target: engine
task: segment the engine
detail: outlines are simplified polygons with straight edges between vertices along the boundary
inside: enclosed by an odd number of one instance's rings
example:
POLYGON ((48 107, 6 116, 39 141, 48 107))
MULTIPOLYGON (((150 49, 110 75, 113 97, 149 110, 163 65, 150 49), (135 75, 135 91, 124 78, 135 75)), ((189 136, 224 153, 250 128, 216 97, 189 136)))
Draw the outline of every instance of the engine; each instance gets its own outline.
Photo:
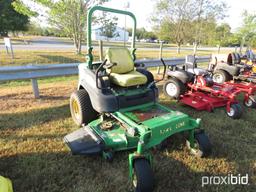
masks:
POLYGON ((209 87, 213 86, 214 84, 212 77, 210 75, 206 75, 204 76, 199 76, 197 80, 197 83, 201 84, 200 85, 200 86, 204 86, 209 87))

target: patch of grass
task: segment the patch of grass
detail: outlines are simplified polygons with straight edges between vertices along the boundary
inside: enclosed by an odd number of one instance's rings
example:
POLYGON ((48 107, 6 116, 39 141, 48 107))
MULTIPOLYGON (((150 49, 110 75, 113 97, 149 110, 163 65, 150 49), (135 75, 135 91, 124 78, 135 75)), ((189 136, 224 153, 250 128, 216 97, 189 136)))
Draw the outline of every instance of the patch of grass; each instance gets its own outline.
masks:
MULTIPOLYGON (((72 156, 63 142, 63 136, 77 129, 70 116, 68 102, 70 94, 76 88, 77 80, 72 78, 68 81, 44 82, 40 85, 41 98, 37 100, 33 99, 30 86, 14 87, 0 87, 0 104, 1 108, 0 115, 0 173, 12 180, 15 192, 40 192, 44 191, 59 192, 89 192, 93 191, 98 192, 104 191, 108 192, 117 191, 132 191, 131 185, 128 180, 128 152, 116 153, 114 163, 108 163, 100 157, 90 157, 72 156)), ((203 112, 198 112, 188 107, 183 106, 175 101, 168 99, 160 92, 160 102, 170 108, 184 112, 195 118, 202 118, 202 126, 211 139, 213 146, 213 154, 208 158, 201 159, 191 156, 185 146, 185 142, 182 136, 178 134, 171 137, 168 147, 164 150, 153 153, 154 170, 156 183, 156 191, 162 192, 177 191, 181 192, 194 191, 217 191, 221 192, 236 191, 243 191, 254 192, 256 187, 256 132, 255 128, 256 120, 255 110, 243 108, 244 112, 242 119, 238 120, 232 120, 227 117, 223 108, 217 109, 213 113, 203 112), (201 188, 202 175, 220 175, 225 176, 229 173, 243 175, 249 173, 249 186, 236 185, 209 185, 201 188)))
MULTIPOLYGON (((49 64, 68 63, 80 63, 85 62, 86 49, 85 51, 84 49, 81 55, 77 55, 73 49, 67 50, 31 50, 14 50, 14 59, 11 58, 11 55, 8 55, 5 50, 0 50, 0 66, 7 66, 28 65, 32 65, 30 64, 37 65, 49 64)), ((143 50, 139 48, 136 52, 138 59, 146 58, 150 59, 155 58, 159 58, 159 50, 143 50)), ((163 49, 162 58, 178 57, 182 57, 189 54, 193 54, 193 50, 181 50, 181 54, 177 54, 176 50, 171 50, 163 49)), ((199 50, 196 55, 209 55, 216 52, 211 51, 207 50, 199 50)), ((123 47, 122 43, 109 43, 103 46, 114 46, 119 45, 117 46, 123 47)), ((94 50, 94 61, 99 61, 99 55, 98 51, 94 50)), ((147 47, 142 44, 141 48, 142 47, 147 47)), ((227 51, 222 51, 223 54, 227 51)))
MULTIPOLYGON (((66 82, 77 80, 77 75, 73 75, 75 76, 67 76, 55 77, 39 79, 38 80, 39 88, 41 84, 51 83, 67 81, 66 82)), ((19 80, 15 81, 10 81, 4 82, 0 82, 0 86, 3 87, 13 87, 26 86, 31 85, 31 80, 19 80)))
MULTIPOLYGON (((41 64, 39 65, 48 64, 69 63, 80 63, 85 62, 85 54, 79 55, 75 54, 74 51, 69 50, 65 51, 44 51, 46 50, 38 51, 18 50, 14 51, 14 59, 12 59, 10 55, 7 55, 5 51, 1 49, 0 53, 1 57, 0 58, 0 66, 7 66, 28 65, 32 65, 30 64, 36 65, 41 64)), ((98 59, 97 56, 96 59, 98 59)))

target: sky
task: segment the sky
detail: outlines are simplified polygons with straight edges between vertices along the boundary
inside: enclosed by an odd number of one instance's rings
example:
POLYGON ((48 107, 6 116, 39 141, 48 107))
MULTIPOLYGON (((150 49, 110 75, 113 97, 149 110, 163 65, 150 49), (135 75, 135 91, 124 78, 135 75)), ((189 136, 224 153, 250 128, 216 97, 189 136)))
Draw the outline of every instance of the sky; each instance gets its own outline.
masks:
MULTIPOLYGON (((137 25, 139 28, 144 27, 149 30, 150 30, 150 24, 148 19, 153 12, 154 6, 154 4, 152 0, 111 0, 111 1, 104 4, 104 6, 106 6, 119 9, 124 9, 125 2, 129 2, 130 6, 127 10, 128 10, 134 13, 137 19, 137 25)), ((256 14, 256 0, 224 0, 227 4, 229 8, 227 13, 228 17, 223 21, 220 22, 226 22, 231 26, 232 30, 233 31, 234 31, 240 26, 242 21, 241 19, 241 15, 243 11, 243 10, 247 10, 250 12, 255 12, 256 14)), ((121 26, 124 26, 124 17, 120 17, 119 20, 121 26)), ((131 22, 127 19, 127 26, 131 26, 131 22)))
MULTIPOLYGON (((119 9, 124 9, 126 3, 129 2, 129 6, 128 10, 134 13, 137 19, 137 27, 140 28, 144 27, 148 30, 151 30, 151 26, 149 20, 151 14, 153 13, 154 9, 154 1, 157 1, 155 0, 109 0, 109 2, 102 4, 105 6, 114 8, 119 9)), ((218 22, 221 23, 225 22, 227 23, 231 26, 232 30, 232 32, 235 32, 238 27, 241 26, 242 20, 241 13, 242 15, 243 10, 247 10, 252 13, 255 12, 256 14, 256 0, 223 0, 227 4, 229 8, 227 14, 225 15, 229 16, 224 19, 225 20, 218 22)), ((124 27, 125 20, 125 16, 115 15, 119 17, 118 23, 119 22, 119 27, 124 27)), ((132 26, 132 22, 128 16, 126 19, 127 27, 131 27, 132 26)), ((27 3, 31 3, 31 0, 23 0, 23 2, 27 3)), ((43 16, 40 20, 42 19, 41 23, 45 23, 43 16)))

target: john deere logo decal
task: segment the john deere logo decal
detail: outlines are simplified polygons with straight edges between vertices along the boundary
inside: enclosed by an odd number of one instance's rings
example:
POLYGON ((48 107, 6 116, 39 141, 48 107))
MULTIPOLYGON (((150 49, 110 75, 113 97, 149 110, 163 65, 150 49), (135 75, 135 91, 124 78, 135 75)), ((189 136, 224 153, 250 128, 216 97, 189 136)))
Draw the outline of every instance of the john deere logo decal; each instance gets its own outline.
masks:
MULTIPOLYGON (((172 127, 167 128, 162 130, 160 130, 160 134, 163 135, 168 133, 172 131, 172 127)), ((175 125, 175 129, 178 129, 183 127, 184 125, 185 127, 185 122, 183 121, 184 122, 180 122, 175 125)))

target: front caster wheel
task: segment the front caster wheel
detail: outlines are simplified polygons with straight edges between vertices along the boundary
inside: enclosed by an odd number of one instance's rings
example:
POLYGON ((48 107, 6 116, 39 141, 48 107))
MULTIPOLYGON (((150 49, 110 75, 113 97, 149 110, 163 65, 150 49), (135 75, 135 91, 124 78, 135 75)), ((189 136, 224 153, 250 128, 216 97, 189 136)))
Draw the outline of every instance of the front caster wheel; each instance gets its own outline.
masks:
POLYGON ((256 103, 254 99, 255 98, 251 98, 249 97, 247 101, 244 101, 244 105, 247 107, 252 108, 256 108, 256 103))
POLYGON ((227 115, 233 119, 237 119, 241 118, 242 114, 242 109, 240 105, 238 104, 232 104, 230 107, 230 111, 228 111, 230 112, 226 111, 227 115))
POLYGON ((206 157, 210 155, 212 151, 212 146, 208 137, 208 136, 202 131, 198 133, 195 133, 194 138, 195 136, 195 141, 194 146, 192 149, 191 144, 188 139, 186 142, 187 146, 189 149, 192 155, 202 158, 200 157, 206 157))
POLYGON ((153 191, 154 183, 154 178, 152 169, 148 160, 144 159, 138 159, 134 160, 134 171, 133 180, 133 184, 135 188, 135 192, 151 192, 153 191))

